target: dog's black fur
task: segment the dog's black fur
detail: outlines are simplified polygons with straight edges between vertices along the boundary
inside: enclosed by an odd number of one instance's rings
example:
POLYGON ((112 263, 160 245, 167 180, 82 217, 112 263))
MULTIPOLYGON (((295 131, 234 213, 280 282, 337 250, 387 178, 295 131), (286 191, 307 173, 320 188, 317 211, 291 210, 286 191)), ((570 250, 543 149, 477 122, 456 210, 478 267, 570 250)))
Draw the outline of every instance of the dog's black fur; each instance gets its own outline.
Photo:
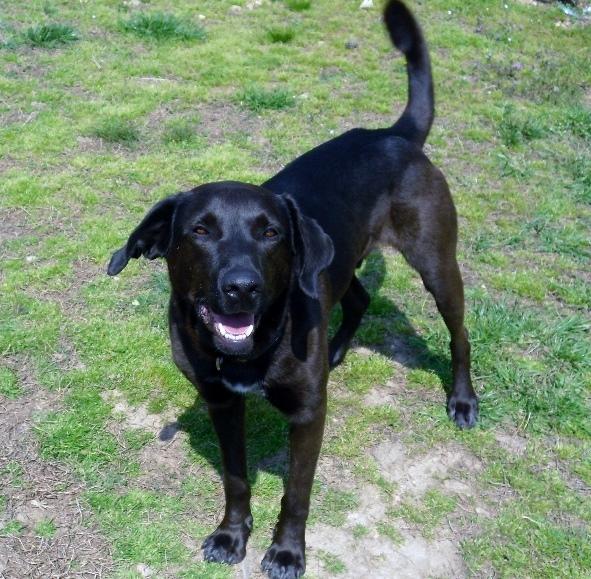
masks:
POLYGON ((243 392, 260 392, 288 418, 290 425, 290 456, 289 475, 272 544, 261 564, 270 577, 284 579, 301 577, 305 568, 305 527, 313 478, 323 434, 328 371, 343 359, 370 299, 354 272, 374 246, 382 242, 396 247, 420 274, 428 291, 432 293, 451 336, 453 384, 448 400, 449 417, 460 427, 474 426, 479 406, 470 380, 470 348, 464 324, 463 284, 455 257, 457 230, 455 209, 443 175, 430 162, 421 150, 433 121, 433 90, 428 52, 416 20, 400 1, 389 1, 383 17, 393 43, 406 55, 410 97, 401 118, 390 128, 376 130, 354 129, 304 154, 260 187, 235 182, 209 183, 158 202, 131 235, 126 245, 113 255, 107 273, 117 275, 133 257, 166 257, 171 284, 170 331, 174 362, 197 388, 206 402, 220 442, 224 470, 225 514, 221 524, 203 543, 206 560, 236 564, 243 559, 252 524, 245 454, 243 392), (344 320, 329 344, 326 330, 330 311, 340 301, 344 320))

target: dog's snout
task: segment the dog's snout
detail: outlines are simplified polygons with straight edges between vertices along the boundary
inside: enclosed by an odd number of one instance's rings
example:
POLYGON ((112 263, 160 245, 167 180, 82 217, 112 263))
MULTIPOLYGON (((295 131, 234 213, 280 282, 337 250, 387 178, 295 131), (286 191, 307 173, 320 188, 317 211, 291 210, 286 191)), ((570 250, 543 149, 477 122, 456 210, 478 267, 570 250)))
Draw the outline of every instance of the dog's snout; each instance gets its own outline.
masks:
POLYGON ((221 289, 224 294, 230 298, 239 299, 246 297, 253 297, 261 291, 262 285, 262 281, 260 275, 254 271, 243 269, 238 270, 232 270, 228 272, 222 277, 221 284, 221 289))

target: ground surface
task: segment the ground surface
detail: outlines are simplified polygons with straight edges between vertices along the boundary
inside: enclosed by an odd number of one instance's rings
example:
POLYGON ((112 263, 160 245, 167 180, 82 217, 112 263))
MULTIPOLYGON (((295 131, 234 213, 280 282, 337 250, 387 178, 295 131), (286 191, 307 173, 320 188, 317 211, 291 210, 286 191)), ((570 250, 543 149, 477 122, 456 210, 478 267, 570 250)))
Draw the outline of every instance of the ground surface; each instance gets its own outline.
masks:
MULTIPOLYGON (((376 7, 360 11, 358 1, 138 1, 3 3, 0 16, 0 577, 207 577, 255 577, 277 515, 286 460, 284 420, 258 399, 249 400, 250 459, 255 527, 246 562, 235 568, 203 564, 199 544, 219 519, 222 507, 218 452, 202 405, 170 360, 166 323, 167 283, 163 263, 133 262, 117 279, 106 278, 104 265, 151 204, 168 194, 208 181, 231 178, 259 183, 300 152, 354 125, 381 126, 394 120, 405 99, 404 61, 387 44, 376 7)), ((317 473, 308 537, 309 577, 588 577, 591 566, 590 276, 591 172, 591 30, 581 11, 569 16, 557 5, 520 1, 435 0, 411 3, 424 25, 433 54, 438 116, 426 149, 449 177, 461 222, 460 258, 465 279, 475 382, 481 401, 481 424, 471 432, 460 432, 446 419, 444 387, 449 383, 447 334, 417 276, 392 252, 371 256, 361 274, 374 299, 346 363, 332 374, 326 441, 317 473)))

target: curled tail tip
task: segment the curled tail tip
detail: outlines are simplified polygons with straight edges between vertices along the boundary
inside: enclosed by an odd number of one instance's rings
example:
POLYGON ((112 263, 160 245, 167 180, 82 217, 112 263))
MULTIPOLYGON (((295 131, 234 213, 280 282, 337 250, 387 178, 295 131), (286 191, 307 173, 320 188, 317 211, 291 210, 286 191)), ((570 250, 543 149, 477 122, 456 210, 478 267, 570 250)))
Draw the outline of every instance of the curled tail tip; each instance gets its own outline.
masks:
POLYGON ((419 27, 413 15, 403 2, 396 0, 390 0, 387 4, 384 10, 384 21, 392 42, 403 54, 408 54, 422 39, 422 35, 419 27))

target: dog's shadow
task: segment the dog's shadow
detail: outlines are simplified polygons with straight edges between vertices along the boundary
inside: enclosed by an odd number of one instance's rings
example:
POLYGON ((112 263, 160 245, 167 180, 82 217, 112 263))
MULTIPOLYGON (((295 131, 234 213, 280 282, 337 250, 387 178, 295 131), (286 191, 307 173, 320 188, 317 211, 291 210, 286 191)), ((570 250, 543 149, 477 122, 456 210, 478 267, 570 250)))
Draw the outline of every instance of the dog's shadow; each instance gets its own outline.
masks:
MULTIPOLYGON (((396 329, 377 344, 368 346, 372 351, 384 355, 408 368, 416 368, 430 371, 439 376, 445 392, 449 396, 451 381, 450 358, 431 351, 426 342, 416 331, 405 314, 389 299, 378 294, 386 275, 386 262, 382 254, 375 252, 371 257, 359 276, 362 283, 369 293, 373 304, 378 304, 380 323, 396 329)), ((286 448, 288 426, 282 415, 260 396, 249 396, 246 405, 248 475, 250 483, 254 485, 259 471, 269 472, 286 479, 288 452, 286 448)), ((174 423, 167 424, 161 431, 159 438, 164 441, 172 438, 178 430, 187 432, 192 450, 205 459, 221 474, 221 460, 216 435, 211 424, 204 402, 198 395, 193 405, 185 410, 174 423)), ((372 306, 365 320, 365 328, 372 325, 372 306)), ((338 311, 332 319, 331 326, 336 328, 340 318, 338 311)))

